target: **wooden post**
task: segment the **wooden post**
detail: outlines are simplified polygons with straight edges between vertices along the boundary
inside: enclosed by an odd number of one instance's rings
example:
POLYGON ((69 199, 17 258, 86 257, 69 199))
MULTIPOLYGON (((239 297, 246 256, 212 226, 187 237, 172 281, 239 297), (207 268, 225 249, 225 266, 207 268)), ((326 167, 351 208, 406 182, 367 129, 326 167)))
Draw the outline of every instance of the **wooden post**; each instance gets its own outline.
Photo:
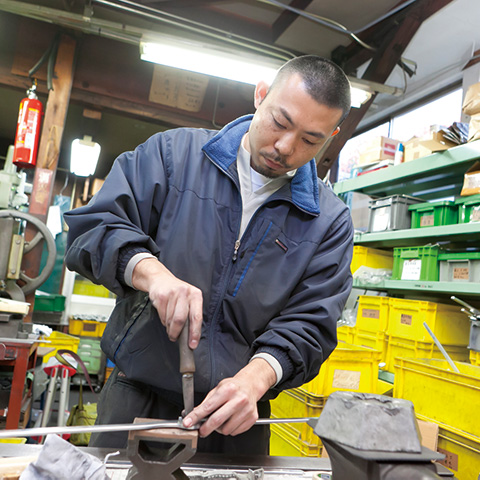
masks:
MULTIPOLYGON (((54 71, 54 77, 52 81, 53 89, 49 92, 40 142, 32 192, 30 200, 29 213, 46 222, 49 207, 51 202, 56 171, 73 81, 76 43, 75 39, 63 34, 60 39, 54 71)), ((23 259, 22 268, 28 277, 35 278, 39 272, 43 245, 42 241, 23 259)), ((27 296, 26 301, 31 304, 30 311, 25 321, 30 323, 35 296, 34 292, 27 296)), ((32 239, 36 232, 27 227, 26 236, 27 241, 32 239)))
POLYGON ((54 182, 69 102, 73 82, 74 64, 76 42, 71 36, 63 35, 60 40, 55 67, 55 74, 52 80, 53 88, 49 93, 46 108, 43 127, 39 147, 32 194, 31 196, 29 212, 42 220, 46 221, 52 195, 54 182))

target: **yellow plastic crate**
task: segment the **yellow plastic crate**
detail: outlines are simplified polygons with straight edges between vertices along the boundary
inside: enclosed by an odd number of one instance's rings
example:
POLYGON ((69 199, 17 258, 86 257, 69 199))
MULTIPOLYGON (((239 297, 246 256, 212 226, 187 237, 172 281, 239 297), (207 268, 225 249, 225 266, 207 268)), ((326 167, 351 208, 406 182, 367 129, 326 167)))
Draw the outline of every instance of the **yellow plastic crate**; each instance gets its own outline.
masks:
MULTIPOLYGON (((327 398, 323 396, 313 395, 296 388, 281 392, 277 398, 271 401, 271 417, 276 418, 316 417, 320 416, 327 398)), ((302 442, 311 445, 321 445, 319 437, 315 435, 312 428, 305 423, 294 423, 282 425, 285 429, 295 436, 302 442)))
POLYGON ((80 339, 71 335, 56 331, 53 331, 48 337, 42 336, 41 340, 38 345, 39 347, 54 348, 54 350, 43 357, 43 363, 47 363, 50 358, 55 356, 58 350, 63 349, 67 349, 72 351, 76 353, 78 351, 78 347, 80 339))
POLYGON ((356 327, 365 331, 376 332, 386 332, 388 326, 390 297, 380 296, 360 295, 359 297, 356 321, 356 327))
POLYGON ((453 345, 468 345, 470 325, 468 319, 457 306, 424 301, 392 298, 390 300, 388 328, 386 332, 389 336, 393 336, 425 342, 434 342, 422 323, 426 322, 431 330, 442 344, 453 345))
POLYGON ((461 362, 455 362, 460 372, 459 374, 451 370, 447 361, 438 359, 410 359, 402 358, 397 361, 395 368, 394 397, 412 401, 417 413, 435 422, 453 426, 472 435, 480 436, 480 416, 476 413, 480 412, 480 367, 461 362))
POLYGON ((4 438, 0 439, 0 443, 15 444, 25 444, 27 440, 27 438, 25 437, 10 437, 8 438, 4 438))
POLYGON ((74 285, 73 290, 73 294, 80 295, 93 296, 105 298, 109 298, 113 296, 109 290, 102 285, 98 285, 86 279, 76 279, 74 285))
POLYGON ((349 344, 353 344, 354 342, 355 335, 356 329, 357 328, 345 325, 343 325, 337 328, 337 338, 338 342, 348 343, 349 344))
POLYGON ((469 352, 469 359, 471 364, 474 365, 480 366, 480 353, 479 351, 471 350, 469 352))
POLYGON ((355 336, 353 344, 359 346, 375 350, 380 353, 379 358, 379 363, 385 363, 387 354, 388 342, 388 337, 384 332, 380 331, 376 332, 372 332, 358 328, 357 327, 355 336))
POLYGON ((391 251, 377 249, 361 246, 354 246, 351 267, 351 272, 353 273, 361 266, 365 266, 377 269, 377 268, 392 269, 393 267, 393 252, 391 251))
POLYGON ((69 333, 72 335, 82 336, 97 337, 102 337, 102 336, 108 322, 101 322, 93 320, 75 319, 70 318, 69 321, 69 333))
MULTIPOLYGON (((422 359, 444 359, 443 355, 433 342, 434 341, 426 342, 416 341, 393 336, 388 338, 387 351, 385 359, 385 370, 394 372, 394 366, 398 363, 397 358, 422 359)), ((465 346, 449 345, 443 344, 443 346, 451 358, 455 361, 465 362, 468 361, 468 350, 465 346)))
POLYGON ((321 457, 322 446, 318 445, 311 445, 300 440, 282 424, 272 424, 271 427, 270 450, 270 455, 275 456, 285 456, 308 457, 321 457))
MULTIPOLYGON (((436 422, 439 426, 438 441, 437 450, 445 455, 445 459, 439 462, 452 471, 458 480, 476 480, 480 472, 480 437, 465 432, 448 425, 436 422)), ((423 420, 432 421, 421 415, 416 414, 418 419, 423 420)))
POLYGON ((321 367, 319 375, 309 382, 299 388, 305 392, 317 395, 323 395, 327 396, 335 391, 342 390, 372 393, 376 393, 376 384, 378 373, 378 364, 380 360, 380 352, 359 346, 340 343, 334 351, 321 367))

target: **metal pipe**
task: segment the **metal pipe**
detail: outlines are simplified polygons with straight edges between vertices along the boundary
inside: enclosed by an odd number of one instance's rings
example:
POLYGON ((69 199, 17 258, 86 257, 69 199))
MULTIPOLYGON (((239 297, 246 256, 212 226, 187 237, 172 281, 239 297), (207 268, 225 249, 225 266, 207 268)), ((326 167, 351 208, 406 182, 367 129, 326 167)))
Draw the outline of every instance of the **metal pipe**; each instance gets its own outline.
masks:
MULTIPOLYGON (((132 424, 91 425, 73 426, 38 427, 36 428, 22 429, 0 430, 0 438, 19 437, 42 437, 51 434, 59 434, 57 435, 69 434, 110 432, 131 431, 137 431, 167 428, 177 428, 185 430, 197 430, 200 424, 189 428, 184 427, 182 423, 183 419, 179 418, 178 420, 172 421, 149 422, 132 424)), ((256 421, 255 425, 261 425, 285 423, 306 423, 312 420, 319 420, 313 416, 308 418, 263 418, 256 421)))
POLYGON ((432 338, 436 345, 439 349, 452 369, 457 373, 461 373, 460 372, 458 368, 454 363, 451 358, 446 351, 443 346, 440 342, 436 337, 429 327, 425 321, 423 324, 432 338))
POLYGON ((201 35, 210 37, 223 42, 226 42, 285 60, 295 57, 295 54, 285 49, 272 45, 267 44, 200 23, 190 20, 182 18, 172 14, 128 0, 117 0, 118 3, 107 0, 92 0, 96 3, 130 13, 136 14, 152 20, 159 21, 177 27, 182 28, 201 35), (119 2, 125 4, 120 6, 119 2), (166 17, 171 17, 165 19, 162 15, 166 17), (192 25, 186 25, 187 22, 192 25), (138 10, 142 9, 146 11, 138 10))

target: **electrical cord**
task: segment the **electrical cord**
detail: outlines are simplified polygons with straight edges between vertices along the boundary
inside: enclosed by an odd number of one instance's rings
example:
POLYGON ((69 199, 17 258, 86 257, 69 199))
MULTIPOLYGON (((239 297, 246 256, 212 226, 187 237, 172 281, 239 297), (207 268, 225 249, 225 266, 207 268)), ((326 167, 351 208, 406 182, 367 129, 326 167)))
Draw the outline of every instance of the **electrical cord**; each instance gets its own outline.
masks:
POLYGON ((285 49, 241 36, 227 31, 187 19, 129 0, 118 0, 114 1, 108 0, 93 0, 95 3, 115 8, 139 15, 154 20, 159 21, 203 35, 209 36, 223 42, 228 42, 244 48, 246 48, 285 60, 295 58, 295 54, 285 49))
POLYGON ((53 89, 53 81, 54 69, 60 38, 60 34, 61 33, 57 32, 48 48, 34 66, 30 69, 28 73, 30 78, 33 78, 33 76, 48 59, 47 74, 47 87, 49 91, 53 89))

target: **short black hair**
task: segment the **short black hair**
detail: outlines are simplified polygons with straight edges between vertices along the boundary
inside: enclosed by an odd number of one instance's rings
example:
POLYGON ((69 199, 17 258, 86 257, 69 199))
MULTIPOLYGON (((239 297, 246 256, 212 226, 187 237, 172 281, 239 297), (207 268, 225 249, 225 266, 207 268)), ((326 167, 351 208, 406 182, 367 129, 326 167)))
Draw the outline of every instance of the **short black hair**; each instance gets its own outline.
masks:
POLYGON ((341 109, 343 113, 339 123, 340 125, 350 112, 351 104, 350 83, 347 77, 341 68, 333 62, 320 56, 312 55, 304 55, 292 59, 286 62, 278 71, 275 78, 270 87, 270 90, 274 88, 276 84, 285 78, 293 74, 297 73, 301 76, 308 94, 316 101, 331 108, 336 108, 341 109))

